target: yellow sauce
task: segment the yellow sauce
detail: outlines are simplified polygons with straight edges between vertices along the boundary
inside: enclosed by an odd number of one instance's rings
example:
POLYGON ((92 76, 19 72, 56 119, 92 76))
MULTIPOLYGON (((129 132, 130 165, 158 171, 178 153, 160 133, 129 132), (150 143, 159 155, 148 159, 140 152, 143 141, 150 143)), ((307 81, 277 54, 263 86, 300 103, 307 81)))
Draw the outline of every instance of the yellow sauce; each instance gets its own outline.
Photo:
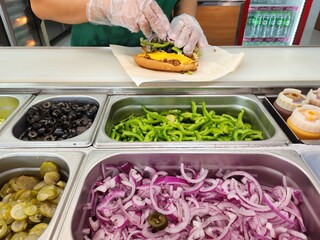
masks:
MULTIPOLYGON (((147 54, 150 58, 154 60, 163 61, 164 59, 171 60, 177 60, 182 64, 188 64, 194 62, 192 59, 182 54, 173 53, 169 53, 161 51, 157 51, 159 52, 149 53, 147 54)), ((138 54, 142 57, 146 55, 144 54, 138 54)))

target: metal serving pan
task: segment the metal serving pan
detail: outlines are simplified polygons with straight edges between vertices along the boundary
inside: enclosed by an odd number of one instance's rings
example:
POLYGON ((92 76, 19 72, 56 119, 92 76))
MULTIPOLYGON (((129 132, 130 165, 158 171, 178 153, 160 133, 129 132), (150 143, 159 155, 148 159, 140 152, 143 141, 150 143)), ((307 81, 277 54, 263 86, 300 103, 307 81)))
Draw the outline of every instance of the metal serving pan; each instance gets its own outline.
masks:
POLYGON ((96 132, 99 119, 105 104, 106 96, 102 94, 82 95, 73 94, 65 95, 58 95, 40 94, 32 101, 28 108, 25 108, 24 111, 19 114, 17 121, 16 121, 0 135, 3 140, 2 146, 7 147, 30 147, 34 148, 35 146, 40 147, 86 147, 92 145, 93 140, 96 132), (23 132, 26 128, 27 121, 26 119, 28 110, 32 107, 37 106, 48 101, 53 103, 66 102, 70 102, 76 104, 95 104, 99 107, 95 118, 90 128, 89 128, 84 132, 74 137, 61 140, 57 141, 35 140, 30 141, 26 140, 21 140, 20 137, 23 132))
POLYGON ((179 171, 180 163, 190 164, 197 169, 201 167, 207 168, 211 174, 219 169, 226 170, 244 170, 254 175, 260 183, 269 186, 282 185, 283 176, 286 176, 288 185, 302 190, 302 195, 303 203, 298 206, 301 210, 309 239, 315 240, 319 238, 320 230, 320 204, 319 200, 320 196, 320 184, 307 167, 296 152, 288 150, 278 151, 271 151, 263 154, 262 151, 252 150, 227 151, 221 148, 214 151, 202 150, 191 151, 184 149, 168 151, 151 149, 141 150, 132 149, 130 152, 126 151, 114 152, 106 150, 96 150, 91 152, 87 158, 77 185, 75 193, 70 200, 67 207, 68 211, 59 225, 59 229, 53 239, 82 239, 81 230, 87 226, 85 222, 88 216, 88 210, 83 210, 84 204, 90 201, 90 190, 100 176, 100 170, 102 162, 103 164, 119 166, 126 162, 129 162, 138 167, 152 166, 159 170, 165 170, 172 174, 179 171))
POLYGON ((0 95, 0 119, 4 118, 5 120, 0 126, 0 130, 4 128, 5 128, 6 124, 7 126, 11 120, 14 119, 15 115, 20 111, 30 102, 33 97, 33 95, 29 94, 10 94, 8 95, 0 95))
POLYGON ((32 152, 26 152, 15 151, 13 152, 0 152, 0 186, 2 187, 4 183, 8 182, 9 178, 16 177, 23 175, 40 176, 39 168, 44 161, 51 161, 56 163, 60 168, 62 179, 67 183, 64 190, 53 217, 48 225, 48 226, 39 239, 52 239, 51 236, 54 232, 56 228, 56 224, 59 220, 71 191, 79 168, 81 164, 84 154, 81 152, 32 152))
POLYGON ((168 95, 144 95, 142 96, 113 96, 109 98, 105 112, 102 118, 100 128, 93 145, 98 148, 120 147, 205 147, 209 146, 213 147, 220 146, 226 147, 253 146, 267 146, 284 145, 290 141, 288 139, 255 95, 206 95, 202 96, 196 95, 182 95, 178 96, 168 95), (213 109, 218 114, 226 113, 236 117, 242 108, 245 110, 244 121, 250 123, 254 129, 261 130, 265 136, 265 140, 257 141, 202 141, 166 142, 123 142, 114 140, 109 137, 113 126, 132 114, 142 115, 141 105, 146 106, 149 110, 156 111, 162 111, 174 109, 179 109, 183 111, 191 111, 191 101, 195 101, 200 112, 201 110, 201 103, 205 101, 208 111, 213 109))

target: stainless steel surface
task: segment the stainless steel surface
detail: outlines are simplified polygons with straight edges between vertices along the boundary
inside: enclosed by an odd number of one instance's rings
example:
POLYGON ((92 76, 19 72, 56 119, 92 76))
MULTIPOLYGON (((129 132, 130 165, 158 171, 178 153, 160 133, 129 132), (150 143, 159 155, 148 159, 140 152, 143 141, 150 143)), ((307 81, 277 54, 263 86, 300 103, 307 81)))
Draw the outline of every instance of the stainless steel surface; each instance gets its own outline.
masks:
POLYGON ((52 239, 52 236, 56 230, 56 226, 59 221, 62 214, 65 209, 65 202, 69 199, 71 190, 73 189, 74 184, 74 180, 76 179, 78 170, 84 157, 84 153, 75 151, 71 152, 62 152, 58 151, 50 152, 36 152, 28 153, 21 151, 13 151, 11 152, 0 152, 0 186, 7 182, 10 178, 15 176, 19 176, 23 174, 27 174, 36 176, 39 175, 39 168, 41 164, 45 161, 52 161, 59 165, 61 172, 64 181, 67 181, 66 187, 60 200, 54 215, 44 233, 40 236, 39 240, 43 240, 52 239))
POLYGON ((17 120, 13 123, 4 131, 0 133, 0 147, 29 147, 34 148, 35 146, 42 147, 61 147, 65 148, 70 147, 87 147, 91 145, 94 139, 98 124, 100 116, 104 107, 105 102, 106 98, 106 94, 92 94, 82 95, 78 94, 58 95, 54 95, 40 94, 30 103, 29 107, 24 109, 19 115, 17 120), (59 141, 24 141, 19 139, 19 137, 23 131, 25 127, 26 122, 25 118, 26 114, 30 107, 37 104, 49 100, 53 102, 64 101, 68 101, 78 103, 96 103, 99 108, 95 119, 91 127, 81 134, 72 138, 67 139, 59 141))
POLYGON ((318 151, 314 150, 302 153, 301 156, 302 158, 306 163, 310 169, 314 174, 320 183, 320 148, 318 151))
POLYGON ((164 170, 170 173, 175 173, 179 171, 179 167, 181 162, 187 163, 198 169, 202 167, 209 169, 211 174, 218 169, 229 170, 244 170, 255 175, 260 183, 267 186, 282 185, 283 176, 286 176, 288 185, 302 190, 302 195, 303 203, 299 204, 307 230, 307 234, 310 240, 314 240, 318 239, 320 231, 320 204, 319 200, 320 196, 320 182, 316 179, 297 153, 293 151, 284 150, 278 151, 266 151, 263 153, 257 149, 245 150, 230 150, 226 151, 222 149, 210 150, 193 150, 177 149, 172 151, 164 149, 156 150, 149 149, 129 150, 118 151, 102 151, 97 150, 90 153, 85 161, 76 185, 74 194, 69 200, 66 206, 68 210, 61 219, 53 239, 81 239, 81 230, 86 224, 86 219, 89 213, 81 208, 90 200, 90 190, 93 185, 100 177, 100 164, 111 164, 116 166, 126 162, 130 162, 139 167, 152 166, 159 170, 164 170))
POLYGON ((0 126, 0 131, 10 124, 13 120, 18 112, 22 111, 30 102, 34 97, 33 95, 29 94, 17 94, 19 93, 15 94, 0 95, 0 118, 5 118, 5 120, 0 126))
POLYGON ((94 146, 98 148, 126 147, 130 148, 135 147, 166 147, 170 148, 179 147, 212 147, 221 146, 225 147, 256 146, 267 146, 284 145, 288 143, 288 139, 257 98, 253 95, 181 95, 177 96, 169 95, 143 95, 141 96, 113 96, 108 99, 105 112, 101 120, 101 123, 97 137, 94 142, 94 146), (109 136, 113 126, 132 114, 141 115, 143 112, 140 105, 146 106, 149 110, 156 111, 162 111, 172 109, 180 109, 184 111, 191 111, 191 101, 195 101, 200 111, 201 107, 201 101, 205 102, 208 110, 212 109, 218 114, 226 113, 236 117, 242 108, 245 110, 244 121, 250 123, 253 129, 261 130, 264 134, 266 139, 261 141, 204 141, 182 142, 122 142, 113 140, 109 136))

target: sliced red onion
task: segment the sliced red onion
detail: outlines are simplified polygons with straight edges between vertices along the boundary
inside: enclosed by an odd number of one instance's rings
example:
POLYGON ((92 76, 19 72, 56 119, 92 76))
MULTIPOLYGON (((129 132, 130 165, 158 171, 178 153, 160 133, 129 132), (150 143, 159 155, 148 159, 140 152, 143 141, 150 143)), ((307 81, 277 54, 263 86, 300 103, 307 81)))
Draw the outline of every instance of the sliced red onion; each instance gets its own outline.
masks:
POLYGON ((184 216, 181 218, 184 220, 177 225, 171 228, 169 225, 165 230, 167 233, 171 233, 172 234, 180 232, 184 229, 186 228, 189 223, 190 219, 190 211, 189 207, 187 203, 184 199, 179 199, 179 205, 180 203, 183 211, 184 216))
POLYGON ((289 218, 284 215, 279 209, 275 207, 271 201, 270 201, 268 197, 264 192, 263 197, 263 199, 266 204, 279 216, 287 222, 291 224, 294 224, 294 222, 289 218))
POLYGON ((131 189, 130 193, 128 195, 125 199, 121 200, 124 202, 122 203, 125 203, 131 199, 134 195, 136 191, 136 184, 132 181, 122 181, 121 183, 125 185, 130 187, 131 189))
POLYGON ((116 229, 125 227, 129 222, 127 218, 124 217, 124 215, 119 214, 115 214, 111 216, 110 219, 113 224, 114 228, 116 229))
POLYGON ((220 181, 215 179, 205 179, 204 182, 204 187, 203 185, 200 189, 200 192, 208 192, 212 191, 218 186, 220 181))
MULTIPOLYGON (((134 230, 136 231, 131 231, 128 236, 127 239, 128 240, 130 240, 134 235, 138 235, 142 234, 142 231, 140 230, 134 230)), ((136 239, 135 237, 134 239, 136 239)))
POLYGON ((147 239, 155 239, 163 237, 167 234, 166 233, 164 230, 155 232, 156 233, 153 233, 151 227, 150 229, 148 224, 144 224, 146 225, 144 226, 141 233, 143 237, 145 237, 147 239))
POLYGON ((197 170, 180 164, 180 175, 170 175, 166 172, 147 167, 143 169, 130 165, 125 164, 120 167, 108 166, 101 167, 105 175, 103 179, 98 181, 91 193, 90 201, 82 209, 91 213, 88 222, 88 227, 83 230, 84 239, 88 240, 107 239, 168 239, 172 240, 179 239, 233 239, 237 240, 248 239, 308 239, 304 233, 306 229, 300 211, 297 206, 302 200, 300 190, 287 186, 286 177, 283 178, 283 186, 270 187, 260 185, 251 174, 243 171, 234 171, 223 175, 223 171, 218 171, 222 178, 207 178, 209 170, 203 169, 197 170), (147 217, 155 211, 166 215, 169 224, 163 231, 153 232, 147 221, 147 217), (241 176, 241 181, 237 181, 237 176, 241 176))
POLYGON ((157 211, 162 214, 167 215, 174 213, 176 210, 177 209, 173 206, 169 209, 161 209, 158 205, 156 198, 154 189, 155 189, 154 183, 156 180, 158 176, 157 174, 155 175, 154 175, 150 183, 150 198, 153 208, 157 211))
POLYGON ((187 175, 185 171, 185 168, 183 163, 181 163, 180 168, 181 173, 185 180, 186 180, 191 183, 198 183, 205 180, 206 176, 207 178, 208 171, 207 169, 203 169, 203 167, 200 171, 200 175, 197 179, 193 179, 188 176, 187 175))
POLYGON ((246 172, 242 171, 233 171, 235 172, 231 172, 227 174, 222 178, 225 179, 235 176, 243 176, 248 179, 255 184, 257 192, 259 196, 259 201, 261 204, 262 198, 262 190, 260 184, 258 182, 253 176, 246 172))
POLYGON ((185 186, 189 186, 188 180, 187 182, 185 179, 179 177, 171 176, 162 176, 158 178, 157 179, 154 184, 157 185, 163 184, 178 185, 185 186))
POLYGON ((184 194, 187 195, 194 195, 198 193, 203 186, 204 184, 203 180, 202 182, 197 183, 190 187, 184 187, 183 190, 184 194))
POLYGON ((140 209, 142 209, 145 205, 146 204, 144 200, 139 196, 138 195, 134 195, 132 198, 132 202, 134 206, 140 209))

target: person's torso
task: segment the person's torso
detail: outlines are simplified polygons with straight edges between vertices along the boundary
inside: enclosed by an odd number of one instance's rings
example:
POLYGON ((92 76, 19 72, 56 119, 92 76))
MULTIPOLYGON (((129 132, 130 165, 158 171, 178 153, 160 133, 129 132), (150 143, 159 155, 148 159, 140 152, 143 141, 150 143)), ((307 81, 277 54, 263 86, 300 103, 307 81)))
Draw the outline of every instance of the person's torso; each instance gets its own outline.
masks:
MULTIPOLYGON (((144 36, 141 31, 137 33, 132 33, 127 29, 122 27, 116 26, 95 25, 90 23, 84 23, 72 26, 71 42, 71 46, 109 46, 109 44, 114 44, 128 46, 139 46, 140 42, 140 38, 144 36)), ((178 0, 157 0, 157 2, 169 19, 171 19, 172 12, 175 5, 178 0)))

